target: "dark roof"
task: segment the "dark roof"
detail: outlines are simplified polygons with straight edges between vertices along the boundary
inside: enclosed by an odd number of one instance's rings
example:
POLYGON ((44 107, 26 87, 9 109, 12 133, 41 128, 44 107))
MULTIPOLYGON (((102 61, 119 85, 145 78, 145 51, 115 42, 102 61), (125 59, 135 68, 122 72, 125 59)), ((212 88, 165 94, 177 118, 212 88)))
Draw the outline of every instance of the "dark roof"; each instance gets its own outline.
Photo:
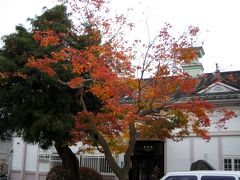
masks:
MULTIPOLYGON (((203 100, 217 101, 222 100, 229 100, 231 101, 236 100, 240 100, 240 71, 234 71, 222 72, 218 71, 215 73, 205 73, 198 77, 199 81, 198 85, 196 87, 196 91, 190 95, 189 94, 187 95, 182 92, 178 91, 173 94, 172 101, 180 101, 188 99, 188 98, 199 97, 203 100), (212 84, 217 82, 220 82, 227 85, 235 88, 239 91, 225 92, 203 93, 197 93, 200 91, 208 87, 212 84)), ((130 103, 130 104, 134 102, 132 98, 128 97, 124 97, 121 101, 121 103, 130 103)), ((152 79, 143 79, 146 83, 150 81, 152 79)), ((172 77, 167 77, 170 78, 172 77)))
POLYGON ((217 101, 222 100, 240 100, 240 71, 233 71, 223 72, 217 71, 214 73, 206 73, 200 76, 199 79, 199 83, 196 87, 196 93, 192 96, 198 96, 203 100, 217 101), (238 89, 237 91, 228 92, 224 92, 206 93, 202 93, 198 94, 197 92, 198 92, 210 86, 212 84, 217 82, 220 82, 227 85, 232 87, 238 89))
POLYGON ((240 71, 229 71, 227 72, 221 72, 209 73, 205 73, 199 77, 200 82, 199 83, 196 88, 196 89, 198 92, 203 89, 218 81, 219 81, 225 84, 238 89, 240 90, 240 71))
POLYGON ((227 92, 221 93, 223 92, 218 93, 202 94, 198 94, 199 97, 203 100, 236 100, 238 99, 239 101, 240 97, 240 91, 236 91, 238 92, 227 92))

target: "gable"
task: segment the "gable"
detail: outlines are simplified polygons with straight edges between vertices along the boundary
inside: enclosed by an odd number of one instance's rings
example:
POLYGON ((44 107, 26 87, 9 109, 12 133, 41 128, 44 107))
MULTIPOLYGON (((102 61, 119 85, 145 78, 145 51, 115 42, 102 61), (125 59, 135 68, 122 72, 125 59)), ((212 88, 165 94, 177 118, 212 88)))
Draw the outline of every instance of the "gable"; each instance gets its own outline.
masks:
POLYGON ((206 94, 213 93, 219 93, 232 92, 239 91, 239 89, 233 87, 223 83, 219 82, 216 82, 212 84, 198 92, 198 93, 202 94, 202 93, 206 94))

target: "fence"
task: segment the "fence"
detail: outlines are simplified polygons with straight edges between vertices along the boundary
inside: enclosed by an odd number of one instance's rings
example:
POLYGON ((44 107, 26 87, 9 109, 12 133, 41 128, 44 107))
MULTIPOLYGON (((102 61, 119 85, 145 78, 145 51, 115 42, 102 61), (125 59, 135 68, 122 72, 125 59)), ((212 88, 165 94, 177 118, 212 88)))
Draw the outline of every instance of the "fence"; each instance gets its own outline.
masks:
MULTIPOLYGON (((82 167, 87 167, 91 168, 95 170, 103 175, 114 175, 114 174, 107 162, 104 155, 79 155, 81 156, 77 156, 79 161, 79 166, 82 167)), ((40 155, 39 156, 39 160, 45 160, 49 161, 50 165, 50 168, 54 167, 58 165, 61 165, 61 161, 60 157, 56 154, 42 154, 40 155)), ((116 162, 117 161, 117 157, 115 157, 116 162)))
POLYGON ((84 155, 83 157, 83 155, 79 157, 80 168, 81 167, 88 167, 94 169, 103 175, 113 175, 113 173, 105 158, 105 156, 99 155, 92 155, 88 156, 84 155))

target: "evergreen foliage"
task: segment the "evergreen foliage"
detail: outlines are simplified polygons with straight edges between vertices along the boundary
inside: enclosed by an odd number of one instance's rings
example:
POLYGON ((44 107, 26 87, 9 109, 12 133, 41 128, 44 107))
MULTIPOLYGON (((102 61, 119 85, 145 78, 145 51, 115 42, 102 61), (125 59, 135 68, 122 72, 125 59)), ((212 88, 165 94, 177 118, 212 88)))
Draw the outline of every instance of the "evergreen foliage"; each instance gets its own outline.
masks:
MULTIPOLYGON (((50 54, 54 50, 56 51, 61 46, 54 46, 42 47, 33 39, 33 35, 36 30, 46 30, 51 29, 57 32, 65 33, 69 34, 64 43, 65 46, 73 47, 79 49, 84 47, 75 40, 82 38, 72 31, 72 23, 68 16, 65 6, 60 5, 46 11, 41 15, 31 20, 32 27, 30 31, 20 25, 16 27, 16 32, 3 37, 4 45, 0 52, 0 84, 1 88, 0 95, 0 134, 2 138, 7 133, 14 132, 23 137, 26 142, 33 143, 39 143, 43 148, 47 148, 55 141, 68 141, 70 138, 70 131, 73 125, 74 121, 73 117, 79 109, 79 108, 75 100, 75 91, 69 88, 61 86, 59 84, 44 73, 26 66, 28 58, 32 56, 40 58, 50 54), (14 76, 15 73, 22 73, 28 77, 14 76), (4 74, 9 75, 8 78, 4 78, 4 74)), ((62 77, 69 75, 66 73, 61 73, 62 77)), ((60 66, 58 71, 61 71, 60 66)))

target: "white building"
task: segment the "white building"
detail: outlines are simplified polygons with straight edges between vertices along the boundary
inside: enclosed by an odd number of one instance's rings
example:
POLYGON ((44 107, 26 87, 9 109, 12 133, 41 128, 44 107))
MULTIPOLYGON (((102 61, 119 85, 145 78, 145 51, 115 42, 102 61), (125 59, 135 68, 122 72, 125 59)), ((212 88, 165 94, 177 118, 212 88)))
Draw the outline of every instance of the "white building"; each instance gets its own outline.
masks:
MULTIPOLYGON (((48 172, 51 168, 62 163, 56 151, 55 148, 50 148, 46 150, 41 149, 38 145, 29 144, 25 143, 22 139, 18 137, 14 137, 12 146, 13 150, 12 158, 11 173, 10 180, 45 180, 48 172)), ((115 177, 111 170, 107 164, 105 159, 103 155, 99 153, 93 154, 80 154, 76 156, 79 158, 80 166, 90 167, 96 170, 102 174, 107 179, 114 179, 115 177)), ((79 146, 72 146, 71 148, 74 153, 77 153, 79 146)), ((120 162, 120 157, 116 157, 116 160, 120 162)))
MULTIPOLYGON (((211 139, 210 141, 206 141, 200 138, 193 135, 188 137, 184 138, 184 140, 179 142, 175 142, 168 139, 165 144, 165 168, 166 172, 186 170, 189 170, 192 163, 198 160, 204 160, 210 163, 215 169, 222 170, 235 170, 240 171, 240 110, 239 102, 240 104, 240 99, 237 101, 229 100, 227 101, 221 100, 218 105, 220 106, 224 105, 224 107, 233 109, 232 110, 239 116, 230 120, 226 123, 225 128, 216 127, 216 124, 214 124, 218 119, 218 113, 215 113, 210 116, 213 124, 209 130, 210 131, 211 139)), ((240 97, 240 93, 239 91, 238 97, 240 97)))
MULTIPOLYGON (((198 160, 204 160, 211 164, 215 169, 222 170, 236 170, 240 171, 240 71, 230 72, 224 72, 220 73, 218 70, 214 73, 202 74, 203 70, 202 64, 197 59, 193 64, 184 66, 183 69, 193 75, 201 79, 199 86, 197 88, 198 94, 201 98, 206 99, 216 105, 216 111, 212 114, 209 115, 212 123, 209 129, 211 136, 211 140, 207 142, 200 138, 193 135, 186 137, 183 141, 177 142, 167 139, 164 143, 164 173, 172 171, 176 171, 189 170, 192 163, 198 160), (226 122, 225 127, 219 127, 215 124, 219 119, 219 114, 218 110, 223 108, 230 109, 235 112, 237 116, 226 122)), ((44 180, 49 169, 60 162, 54 148, 47 150, 43 150, 36 145, 26 144, 19 137, 14 137, 12 143, 12 161, 9 168, 10 170, 10 180, 44 180)), ((92 155, 78 155, 80 161, 80 165, 94 168, 103 174, 106 179, 114 179, 114 175, 107 165, 103 155, 101 154, 96 154, 92 155)), ((122 165, 122 155, 116 158, 120 166, 122 165)), ((201 57, 204 53, 201 47, 199 57, 201 57)), ((73 147, 73 152, 77 152, 77 147, 73 147)), ((142 160, 142 165, 146 164, 145 160, 142 160)), ((151 161, 151 159, 147 159, 147 163, 151 161)), ((141 175, 138 171, 138 176, 142 176, 141 175)))
MULTIPOLYGON (((211 136, 211 140, 207 142, 200 138, 193 135, 186 137, 183 141, 177 142, 167 140, 165 144, 165 172, 187 170, 189 170, 192 163, 198 160, 204 160, 210 163, 215 169, 222 170, 235 170, 240 171, 240 99, 240 71, 226 72, 220 72, 216 64, 216 72, 212 73, 203 74, 203 66, 197 59, 193 64, 183 66, 183 70, 196 77, 198 76, 201 80, 197 88, 197 93, 201 98, 207 100, 215 105, 216 109, 214 113, 209 115, 211 122, 211 126, 209 130, 211 136), (237 116, 226 122, 224 127, 217 126, 216 124, 220 118, 219 110, 224 108, 235 112, 237 116)), ((201 58, 204 53, 203 49, 199 47, 199 57, 201 58)))
MULTIPOLYGON (((240 71, 226 72, 220 72, 216 65, 216 72, 212 73, 203 73, 203 67, 197 58, 193 63, 183 66, 183 70, 187 72, 194 77, 199 78, 199 83, 196 89, 197 91, 196 96, 198 96, 202 99, 207 100, 216 106, 213 113, 208 115, 211 121, 211 125, 209 128, 209 132, 211 136, 211 140, 207 141, 192 134, 188 137, 185 137, 182 141, 178 142, 168 139, 165 140, 164 145, 164 173, 175 171, 181 171, 190 170, 193 163, 203 159, 214 168, 218 170, 231 170, 240 171, 240 98, 240 71), (237 116, 227 121, 225 125, 221 127, 216 125, 221 116, 221 109, 233 110, 237 116)), ((196 48, 199 52, 200 59, 204 54, 204 50, 200 47, 196 48)), ((150 162, 146 162, 147 166, 149 166, 150 162)), ((144 166, 144 162, 139 166, 144 166)))

